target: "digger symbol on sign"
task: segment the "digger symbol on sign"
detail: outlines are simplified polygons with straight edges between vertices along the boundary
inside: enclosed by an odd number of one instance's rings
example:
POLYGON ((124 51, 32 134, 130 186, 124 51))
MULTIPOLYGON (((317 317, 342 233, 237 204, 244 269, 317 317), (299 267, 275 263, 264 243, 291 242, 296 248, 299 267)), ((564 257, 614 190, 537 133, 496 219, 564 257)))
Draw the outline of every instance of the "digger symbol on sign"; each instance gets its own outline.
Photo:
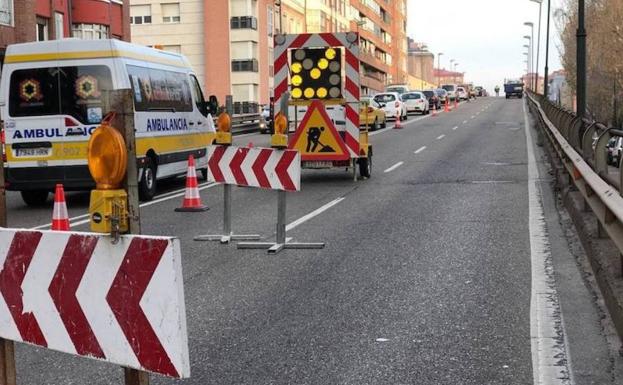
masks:
POLYGON ((309 153, 319 152, 328 153, 334 153, 335 151, 331 146, 322 144, 320 141, 321 134, 325 131, 325 127, 310 127, 307 133, 307 141, 306 152, 309 153), (319 151, 315 151, 320 144, 321 148, 319 151))

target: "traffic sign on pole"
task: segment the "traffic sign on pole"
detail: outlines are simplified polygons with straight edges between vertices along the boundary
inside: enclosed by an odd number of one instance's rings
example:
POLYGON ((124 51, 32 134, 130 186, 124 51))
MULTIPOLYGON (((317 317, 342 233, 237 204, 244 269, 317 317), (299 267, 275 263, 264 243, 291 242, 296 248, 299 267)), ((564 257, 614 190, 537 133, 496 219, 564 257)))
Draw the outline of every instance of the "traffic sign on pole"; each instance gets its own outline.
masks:
POLYGON ((4 228, 0 230, 0 337, 15 341, 28 343, 71 354, 98 359, 124 366, 177 378, 189 377, 190 373, 179 240, 175 238, 121 235, 117 244, 112 244, 108 235, 92 233, 17 230, 4 228))

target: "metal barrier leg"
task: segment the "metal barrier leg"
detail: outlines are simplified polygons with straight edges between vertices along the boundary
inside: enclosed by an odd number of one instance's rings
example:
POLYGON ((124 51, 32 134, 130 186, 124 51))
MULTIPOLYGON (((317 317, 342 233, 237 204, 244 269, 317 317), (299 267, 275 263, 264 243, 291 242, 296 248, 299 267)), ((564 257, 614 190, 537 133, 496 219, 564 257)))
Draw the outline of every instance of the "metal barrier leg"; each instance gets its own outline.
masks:
POLYGON ((14 352, 14 342, 6 339, 0 338, 0 385, 16 385, 16 372, 14 352))
POLYGON ((193 237, 195 241, 218 241, 223 244, 227 244, 234 240, 259 240, 261 235, 253 234, 245 235, 233 234, 231 221, 232 213, 231 205, 232 199, 232 185, 225 184, 223 189, 224 193, 223 229, 223 234, 207 235, 193 237))
POLYGON ((267 249, 269 254, 275 254, 284 249, 323 249, 326 243, 302 243, 290 242, 286 237, 286 191, 280 190, 278 192, 278 207, 276 233, 276 242, 242 242, 237 244, 237 249, 267 249))

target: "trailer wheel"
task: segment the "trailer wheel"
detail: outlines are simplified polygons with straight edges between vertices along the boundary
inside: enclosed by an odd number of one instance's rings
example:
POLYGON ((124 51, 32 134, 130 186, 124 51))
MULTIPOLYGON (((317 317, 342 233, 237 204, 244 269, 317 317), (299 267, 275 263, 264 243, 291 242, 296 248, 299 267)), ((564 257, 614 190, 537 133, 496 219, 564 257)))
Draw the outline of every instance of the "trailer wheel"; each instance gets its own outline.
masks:
POLYGON ((358 159, 359 167, 359 173, 362 178, 370 178, 371 174, 372 168, 371 154, 369 154, 367 158, 360 158, 358 159))
POLYGON ((47 190, 28 190, 24 191, 21 191, 21 196, 23 200, 27 205, 32 207, 43 206, 47 201, 49 193, 47 190))

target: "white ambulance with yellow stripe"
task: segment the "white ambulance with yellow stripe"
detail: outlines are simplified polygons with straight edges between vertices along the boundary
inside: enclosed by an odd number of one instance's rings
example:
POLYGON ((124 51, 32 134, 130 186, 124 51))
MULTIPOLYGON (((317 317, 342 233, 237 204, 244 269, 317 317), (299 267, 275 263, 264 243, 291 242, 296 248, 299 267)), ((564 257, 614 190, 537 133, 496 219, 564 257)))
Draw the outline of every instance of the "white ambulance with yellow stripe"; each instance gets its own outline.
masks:
POLYGON ((194 155, 198 170, 207 173, 207 146, 213 142, 215 129, 212 117, 218 105, 215 97, 205 99, 198 80, 184 56, 115 40, 88 40, 66 39, 13 45, 7 48, 0 84, 0 117, 3 121, 6 159, 5 170, 7 190, 20 191, 25 202, 30 205, 43 204, 56 183, 63 183, 66 190, 87 190, 95 186, 87 167, 87 145, 90 135, 110 109, 110 94, 112 90, 131 89, 133 95, 137 158, 139 169, 139 189, 142 200, 152 199, 156 192, 156 180, 186 173, 188 155, 194 155))

